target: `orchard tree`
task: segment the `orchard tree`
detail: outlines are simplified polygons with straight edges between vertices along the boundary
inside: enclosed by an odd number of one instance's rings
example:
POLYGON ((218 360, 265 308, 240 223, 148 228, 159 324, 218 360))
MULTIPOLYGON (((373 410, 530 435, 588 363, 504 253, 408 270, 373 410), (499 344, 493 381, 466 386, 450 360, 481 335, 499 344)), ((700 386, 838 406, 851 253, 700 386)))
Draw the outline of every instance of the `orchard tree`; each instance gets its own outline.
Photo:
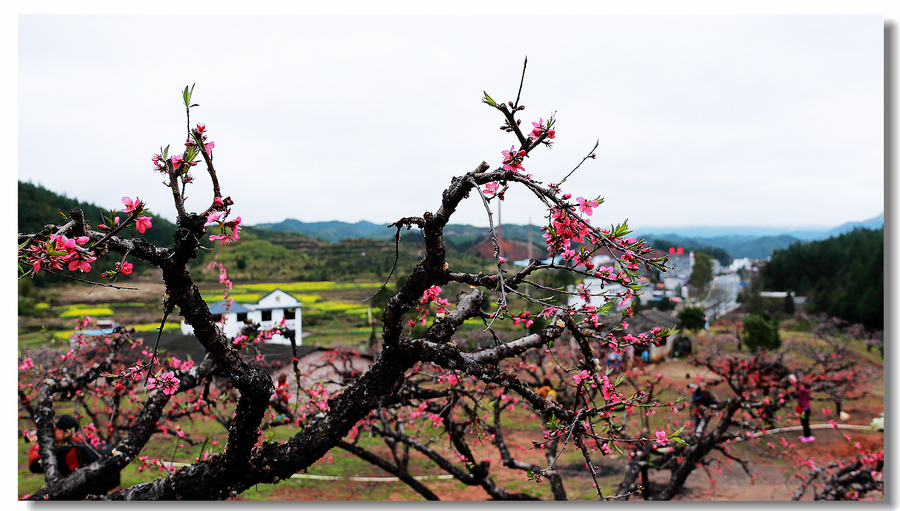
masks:
MULTIPOLYGON (((668 500, 676 496, 693 470, 703 470, 713 486, 721 472, 736 464, 744 471, 750 484, 756 480, 751 461, 741 458, 734 444, 752 441, 772 451, 772 456, 790 461, 793 465, 793 476, 801 483, 793 495, 794 500, 800 499, 809 487, 813 487, 815 500, 858 500, 873 492, 883 492, 883 449, 866 449, 848 435, 843 436, 855 453, 854 457, 833 460, 826 452, 815 458, 803 455, 783 435, 776 441, 769 437, 773 429, 799 422, 799 415, 792 409, 797 397, 787 376, 805 369, 800 364, 785 360, 786 350, 774 352, 761 350, 749 355, 727 353, 724 348, 726 339, 714 338, 704 344, 704 354, 691 356, 692 363, 708 370, 714 375, 706 384, 718 400, 711 408, 708 427, 692 432, 690 421, 678 426, 683 417, 678 411, 678 403, 655 401, 657 392, 673 385, 660 375, 643 375, 638 386, 647 392, 647 402, 658 405, 642 416, 639 432, 643 432, 627 451, 628 461, 623 479, 618 488, 618 499, 625 500, 639 491, 645 500, 668 500), (651 490, 648 475, 649 470, 668 473, 668 477, 661 486, 651 490), (647 440, 648 432, 656 429, 656 441, 647 440), (653 423, 665 425, 659 429, 653 423)), ((841 376, 833 376, 836 381, 843 381, 841 376)), ((840 426, 830 419, 833 428, 840 426)), ((828 374, 822 374, 822 380, 827 380, 828 374)))
MULTIPOLYGON (((191 367, 158 357, 155 348, 141 350, 141 361, 125 368, 122 360, 99 364, 75 352, 70 364, 38 366, 31 360, 21 360, 21 402, 37 426, 47 485, 29 497, 34 500, 67 498, 99 478, 143 460, 141 452, 169 408, 177 405, 185 415, 208 410, 215 393, 234 403, 226 419, 229 434, 225 445, 204 452, 192 465, 167 470, 165 477, 112 492, 107 499, 224 499, 261 483, 273 484, 312 465, 367 421, 381 421, 382 436, 398 444, 414 445, 399 434, 396 420, 382 414, 383 407, 400 404, 420 410, 435 425, 445 427, 460 454, 468 458, 463 440, 476 426, 488 431, 489 425, 473 421, 487 408, 483 397, 461 406, 462 395, 452 385, 465 378, 485 395, 515 397, 552 421, 550 436, 566 436, 590 461, 588 443, 621 441, 611 423, 613 411, 642 404, 643 393, 625 394, 603 372, 597 361, 602 349, 623 352, 629 347, 660 342, 669 333, 659 328, 636 336, 595 329, 602 315, 611 314, 616 297, 597 289, 592 300, 577 310, 555 301, 531 299, 524 290, 540 286, 531 278, 540 271, 562 271, 621 285, 627 296, 637 293, 640 268, 664 270, 666 258, 657 256, 623 224, 600 229, 587 221, 603 199, 571 195, 561 188, 568 176, 593 156, 598 143, 571 171, 546 184, 526 172, 527 159, 552 144, 556 136, 556 117, 531 121, 531 130, 521 130, 521 99, 498 103, 485 92, 482 102, 499 113, 514 142, 508 150, 498 150, 499 164, 477 163, 472 171, 452 177, 435 210, 399 219, 388 226, 399 236, 402 229, 418 228, 424 242, 424 255, 398 292, 388 300, 383 312, 380 351, 374 361, 350 383, 332 394, 325 389, 315 390, 294 424, 301 430, 286 441, 266 441, 260 433, 278 392, 268 370, 243 353, 239 344, 265 340, 264 333, 237 343, 220 329, 187 268, 206 238, 224 244, 240 240, 241 217, 232 214, 234 205, 214 163, 214 145, 204 124, 191 126, 183 150, 160 149, 151 162, 171 191, 178 224, 170 247, 155 246, 129 231, 133 227, 141 234, 153 227, 144 202, 126 195, 121 213, 113 212, 95 227, 76 209, 60 224, 49 224, 39 232, 20 233, 18 254, 23 273, 89 274, 92 263, 102 258, 116 258, 115 269, 105 273, 113 287, 130 273, 133 260, 143 260, 160 269, 166 291, 161 301, 163 320, 177 311, 191 327, 207 356, 191 367), (492 226, 492 207, 511 193, 529 193, 548 210, 543 235, 548 251, 561 257, 548 264, 534 260, 514 275, 495 246, 496 271, 487 274, 456 271, 446 257, 442 232, 464 199, 481 201, 492 226), (113 429, 111 453, 63 478, 55 468, 52 446, 55 401, 70 399, 77 393, 96 395, 107 424, 91 424, 98 431, 113 429), (521 358, 534 351, 553 352, 564 335, 574 338, 579 356, 574 365, 561 368, 577 397, 570 400, 546 400, 518 373, 521 358), (510 340, 472 348, 463 347, 453 338, 465 320, 480 319, 487 336, 500 320, 532 327, 531 312, 510 309, 511 295, 533 300, 546 327, 510 340), (201 211, 188 211, 184 198, 196 166, 204 167, 211 179, 208 207, 201 211), (425 386, 418 374, 425 367, 453 375, 425 386), (115 392, 126 393, 133 402, 126 418, 116 412, 115 392), (451 304, 440 287, 452 282, 469 288, 451 304), (616 260, 611 266, 594 267, 589 260, 602 252, 616 260), (465 428, 449 411, 473 414, 465 428), (578 390, 597 385, 603 392, 581 397, 578 390), (434 401, 447 400, 439 411, 434 401)), ((534 478, 554 477, 555 464, 525 469, 534 478)), ((466 466, 471 478, 485 481, 489 464, 466 466)), ((190 127, 193 87, 186 87, 182 96, 190 127)), ((121 335, 107 339, 117 355, 130 340, 121 335)), ((507 492, 490 489, 493 498, 514 498, 507 492)), ((626 308, 617 321, 624 322, 632 313, 626 308)), ((504 464, 519 465, 514 459, 504 457, 504 464)))
MULTIPOLYGON (((557 134, 555 117, 532 119, 530 131, 521 129, 523 73, 516 99, 499 103, 485 93, 481 101, 497 112, 514 142, 493 165, 483 161, 450 180, 434 210, 391 222, 398 245, 402 230, 418 229, 425 248, 416 267, 402 269, 383 308, 381 331, 371 353, 336 347, 299 360, 294 333, 278 326, 266 331, 252 324, 228 339, 200 293, 187 266, 208 239, 223 245, 240 241, 241 221, 214 164, 214 147, 205 124, 191 125, 193 87, 182 92, 189 128, 183 151, 163 148, 151 160, 171 191, 178 224, 170 247, 155 246, 139 235, 154 227, 141 199, 124 196, 121 214, 113 210, 94 228, 79 210, 35 233, 19 233, 19 258, 23 279, 42 271, 95 284, 121 288, 139 259, 160 269, 165 288, 161 323, 176 311, 191 325, 206 354, 201 360, 179 360, 145 344, 125 328, 101 337, 78 336, 63 356, 44 347, 19 359, 19 408, 35 422, 46 484, 28 499, 68 499, 127 465, 159 470, 160 478, 92 498, 115 500, 226 499, 260 484, 274 484, 304 470, 337 447, 397 476, 425 499, 438 499, 438 494, 408 471, 415 452, 461 483, 480 488, 492 499, 533 499, 532 493, 504 487, 495 476, 498 464, 548 488, 550 499, 568 499, 560 458, 568 450, 581 457, 584 474, 593 479, 598 499, 625 499, 640 492, 648 498, 672 499, 693 469, 710 466, 710 452, 735 460, 726 443, 757 429, 780 384, 773 379, 784 371, 760 359, 748 362, 720 357, 703 360, 735 393, 719 407, 719 423, 697 436, 681 428, 678 401, 658 398, 672 383, 645 373, 640 362, 620 375, 611 375, 601 363, 610 352, 622 355, 662 342, 672 333, 660 327, 636 334, 625 333, 632 309, 614 312, 615 304, 639 292, 639 270, 664 271, 666 261, 621 224, 603 230, 588 221, 603 199, 572 195, 561 188, 569 176, 594 156, 597 145, 572 169, 540 181, 526 171, 527 161, 552 144, 557 134), (475 273, 457 270, 445 251, 443 231, 464 199, 479 201, 493 227, 493 209, 511 193, 529 194, 546 207, 546 225, 541 229, 552 263, 533 260, 515 274, 501 255, 494 235, 494 271, 475 273), (69 401, 89 423, 82 432, 92 442, 106 441, 113 449, 99 459, 63 477, 54 467, 53 426, 59 403, 69 401), (177 467, 143 453, 152 435, 171 435, 176 450, 184 445, 200 449, 193 463, 177 467), (605 494, 598 479, 598 459, 611 454, 633 452, 622 485, 605 494), (543 456, 525 458, 509 434, 511 418, 524 409, 542 424, 529 445, 543 456), (195 167, 203 167, 211 178, 208 207, 200 212, 188 211, 183 200, 195 167), (292 340, 294 355, 286 368, 268 362, 257 347, 277 332, 292 340), (227 442, 213 446, 185 426, 199 420, 212 420, 227 430, 227 442), (646 492, 647 480, 635 483, 650 466, 672 470, 666 489, 655 496, 646 492), (566 276, 595 278, 622 290, 553 288, 566 276), (106 257, 116 261, 104 284, 89 278, 93 263, 106 257), (596 267, 589 261, 601 253, 613 257, 612 265, 596 267), (388 455, 360 439, 370 436, 381 439, 388 455), (460 331, 467 320, 482 324, 475 334, 460 331), (286 440, 273 440, 276 428, 292 432, 286 440), (577 309, 560 296, 581 295, 577 309)), ((232 285, 225 267, 214 262, 226 301, 232 285)), ((77 324, 79 333, 91 323, 86 317, 77 324)))
POLYGON ((870 337, 861 324, 848 325, 846 321, 822 313, 812 315, 798 312, 794 317, 809 324, 813 335, 823 342, 824 346, 817 346, 807 343, 802 344, 798 349, 812 360, 812 364, 803 372, 807 377, 807 383, 813 391, 825 393, 834 404, 836 413, 841 414, 844 400, 859 399, 868 393, 867 381, 872 373, 867 364, 861 364, 859 358, 850 351, 851 343, 858 339, 866 339, 870 337))

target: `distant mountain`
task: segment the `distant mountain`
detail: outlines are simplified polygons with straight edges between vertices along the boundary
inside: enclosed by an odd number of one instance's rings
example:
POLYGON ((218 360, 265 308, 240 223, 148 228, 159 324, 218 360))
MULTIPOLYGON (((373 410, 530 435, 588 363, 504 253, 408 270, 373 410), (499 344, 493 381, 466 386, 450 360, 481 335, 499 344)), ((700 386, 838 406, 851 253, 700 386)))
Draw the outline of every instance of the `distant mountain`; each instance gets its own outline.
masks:
MULTIPOLYGON (((774 250, 785 248, 799 241, 821 240, 848 232, 858 227, 877 229, 883 226, 885 217, 882 215, 862 222, 852 222, 830 229, 811 229, 797 230, 769 227, 720 227, 648 228, 636 230, 635 235, 646 238, 653 245, 652 240, 666 241, 693 250, 697 249, 706 250, 710 247, 725 250, 733 258, 763 259, 771 255, 774 250)), ((291 218, 278 223, 258 224, 256 228, 300 233, 334 243, 349 238, 392 239, 394 232, 383 224, 376 224, 365 221, 350 223, 336 221, 324 222, 303 222, 291 218)), ((489 236, 490 228, 458 224, 448 224, 445 229, 445 238, 458 249, 464 250, 480 243, 489 236)), ((530 238, 537 247, 542 246, 540 226, 505 224, 501 227, 503 239, 526 241, 530 238)))
MULTIPOLYGON (((351 223, 337 221, 319 222, 304 222, 294 219, 287 219, 281 222, 258 224, 254 226, 259 229, 300 233, 312 237, 331 242, 337 242, 341 240, 350 238, 393 239, 395 228, 388 229, 385 224, 377 224, 366 221, 351 223)), ((458 247, 466 247, 474 245, 486 239, 490 233, 490 228, 458 224, 449 224, 444 229, 445 237, 458 247)), ((529 226, 524 225, 503 224, 502 229, 502 236, 506 238, 527 241, 529 237, 529 226)), ((540 226, 530 226, 532 240, 542 244, 540 226)))
POLYGON ((825 232, 826 235, 816 239, 824 239, 846 233, 858 228, 872 229, 873 230, 882 228, 884 225, 884 215, 883 213, 871 219, 859 222, 850 222, 829 230, 825 232))
POLYGON ((758 237, 743 235, 737 235, 706 237, 687 237, 672 233, 666 234, 656 234, 646 237, 651 246, 663 245, 663 243, 656 243, 655 240, 663 241, 676 244, 690 250, 702 250, 707 247, 714 247, 726 251, 731 257, 736 258, 763 259, 771 255, 775 249, 785 248, 800 240, 792 236, 785 235, 775 236, 764 236, 758 237))
POLYGON ((774 250, 786 248, 795 243, 822 240, 841 235, 857 228, 878 229, 884 226, 884 217, 883 213, 871 219, 859 222, 850 222, 831 229, 813 230, 790 230, 767 227, 716 227, 654 228, 643 229, 640 234, 650 241, 655 239, 673 242, 692 250, 701 247, 714 247, 723 249, 735 258, 763 259, 771 255, 774 250))
POLYGON ((757 226, 697 226, 675 227, 639 227, 631 226, 634 230, 650 237, 657 236, 662 237, 673 234, 691 238, 714 238, 734 236, 749 238, 754 238, 762 236, 773 236, 788 235, 798 239, 816 239, 824 234, 826 228, 818 229, 811 228, 803 229, 791 229, 775 227, 757 226))
POLYGON ((813 228, 793 229, 779 227, 757 226, 698 226, 676 227, 632 227, 647 237, 658 237, 663 239, 674 234, 684 237, 702 239, 717 239, 722 237, 741 236, 748 238, 789 236, 799 240, 821 240, 844 233, 849 232, 858 227, 873 229, 881 228, 884 224, 884 217, 883 213, 873 218, 858 222, 851 222, 829 229, 824 227, 820 229, 813 228))
POLYGON ((353 238, 386 239, 393 239, 394 229, 386 229, 386 224, 376 224, 366 221, 357 222, 353 224, 339 221, 317 222, 308 223, 293 219, 287 219, 281 222, 258 224, 253 227, 260 229, 294 232, 331 242, 337 242, 344 239, 353 238))

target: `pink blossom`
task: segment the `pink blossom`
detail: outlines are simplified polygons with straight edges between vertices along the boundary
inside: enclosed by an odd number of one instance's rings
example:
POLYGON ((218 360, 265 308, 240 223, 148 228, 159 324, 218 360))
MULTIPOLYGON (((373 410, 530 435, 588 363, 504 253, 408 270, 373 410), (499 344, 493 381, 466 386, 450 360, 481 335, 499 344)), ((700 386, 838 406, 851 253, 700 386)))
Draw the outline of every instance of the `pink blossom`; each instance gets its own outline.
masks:
POLYGON ((605 374, 602 378, 603 382, 602 391, 604 400, 609 401, 611 400, 618 401, 615 391, 615 386, 609 379, 605 374))
POLYGON ((136 221, 136 228, 140 233, 144 233, 148 229, 152 227, 151 221, 153 217, 143 216, 139 216, 136 221))
POLYGON ((126 261, 122 263, 120 268, 120 272, 125 275, 131 274, 133 271, 133 264, 129 262, 126 261))
POLYGON ((529 134, 529 138, 535 139, 539 138, 545 131, 547 134, 547 138, 551 139, 555 138, 555 129, 549 129, 545 126, 542 118, 537 122, 532 122, 533 127, 533 131, 529 134))
POLYGON ((484 193, 488 195, 493 195, 497 193, 499 189, 499 183, 495 182, 491 182, 486 184, 485 188, 484 193))
POLYGON ((588 216, 592 216, 592 208, 595 208, 599 206, 599 202, 595 200, 587 200, 582 197, 579 197, 576 199, 578 203, 580 211, 588 216))
POLYGON ((172 164, 176 169, 179 165, 184 163, 184 160, 183 155, 179 154, 172 157, 172 164))
POLYGON ((657 431, 655 434, 658 443, 662 446, 668 445, 667 444, 669 440, 667 437, 667 433, 664 431, 657 431))
POLYGON ((134 201, 131 200, 130 197, 123 197, 122 200, 126 207, 123 211, 126 213, 129 213, 135 210, 139 210, 142 205, 140 199, 136 197, 134 201))
POLYGON ((516 151, 513 145, 509 151, 501 151, 504 157, 502 169, 506 170, 510 170, 514 172, 520 170, 524 171, 525 169, 521 165, 521 159, 525 156, 526 152, 523 150, 516 151))
POLYGON ((241 217, 237 217, 235 220, 224 223, 222 229, 223 235, 210 235, 209 238, 211 241, 218 240, 220 245, 224 245, 240 239, 239 233, 241 229, 241 217))
POLYGON ((20 370, 27 370, 31 369, 35 367, 32 358, 25 358, 23 362, 19 367, 20 370))
POLYGON ((208 226, 213 224, 218 223, 219 219, 226 213, 223 211, 213 211, 208 215, 204 226, 208 226))
POLYGON ((429 418, 431 421, 433 427, 436 428, 440 426, 443 422, 444 418, 436 414, 431 414, 430 413, 429 418))
POLYGON ((161 374, 157 378, 151 377, 148 380, 147 389, 150 390, 156 388, 158 388, 162 390, 165 395, 172 395, 177 391, 180 380, 174 376, 174 371, 170 371, 161 374))
POLYGON ((574 375, 573 378, 575 380, 576 384, 580 384, 582 380, 589 379, 590 375, 588 371, 587 370, 583 370, 578 374, 574 375))
POLYGON ((429 288, 423 292, 423 297, 419 300, 422 304, 438 300, 440 298, 440 294, 442 290, 439 286, 433 285, 429 288))
POLYGON ((69 271, 74 271, 79 268, 84 273, 90 272, 91 266, 89 263, 96 260, 96 257, 91 257, 83 255, 79 253, 73 256, 68 265, 69 271))

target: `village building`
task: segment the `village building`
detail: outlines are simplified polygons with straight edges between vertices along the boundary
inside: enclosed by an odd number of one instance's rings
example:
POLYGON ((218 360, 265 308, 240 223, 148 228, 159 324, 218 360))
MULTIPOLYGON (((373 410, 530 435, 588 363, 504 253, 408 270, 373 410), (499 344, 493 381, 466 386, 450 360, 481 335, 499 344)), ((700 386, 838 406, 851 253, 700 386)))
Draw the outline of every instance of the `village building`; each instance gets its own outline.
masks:
MULTIPOLYGON (((646 333, 657 327, 673 330, 678 327, 678 320, 672 313, 651 309, 647 309, 637 312, 627 320, 628 327, 624 333, 636 336, 641 333, 646 333)), ((664 343, 657 345, 651 345, 644 347, 629 347, 626 351, 626 359, 634 357, 645 358, 651 362, 660 362, 672 358, 674 354, 674 346, 684 335, 683 330, 679 330, 675 335, 667 337, 664 343), (643 350, 647 352, 646 356, 642 357, 643 350)))
MULTIPOLYGON (((229 308, 224 300, 209 305, 209 309, 217 323, 228 338, 235 338, 247 324, 260 324, 260 330, 268 330, 277 327, 295 332, 296 345, 302 345, 302 303, 289 293, 277 289, 261 298, 257 303, 242 303, 233 302, 229 308)), ((273 344, 290 344, 290 340, 283 335, 275 334, 265 342, 273 344)), ((181 330, 184 335, 193 335, 193 327, 182 320, 181 330)))

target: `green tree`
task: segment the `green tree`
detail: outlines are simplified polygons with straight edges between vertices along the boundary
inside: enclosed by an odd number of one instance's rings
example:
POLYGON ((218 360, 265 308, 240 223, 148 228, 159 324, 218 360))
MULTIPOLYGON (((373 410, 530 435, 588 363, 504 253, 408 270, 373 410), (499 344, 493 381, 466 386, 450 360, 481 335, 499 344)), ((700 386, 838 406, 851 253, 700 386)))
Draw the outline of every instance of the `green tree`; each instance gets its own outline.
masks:
POLYGON ((743 304, 744 311, 751 313, 757 312, 763 310, 763 301, 760 292, 760 279, 752 279, 747 286, 742 289, 738 294, 737 301, 743 304))
POLYGON ((762 289, 779 291, 791 289, 797 295, 808 297, 806 307, 811 313, 825 313, 852 323, 860 323, 873 330, 884 329, 884 228, 875 230, 859 229, 824 240, 802 243, 798 242, 784 249, 775 250, 770 261, 765 266, 761 275, 762 289), (860 282, 865 285, 860 292, 860 282))
POLYGON ((791 292, 788 292, 784 300, 783 308, 783 312, 789 316, 794 314, 796 311, 796 306, 791 292))
POLYGON ((697 289, 702 291, 713 280, 713 270, 712 257, 708 254, 704 252, 695 253, 693 269, 689 281, 689 283, 697 289))
POLYGON ((705 328, 706 318, 704 309, 699 306, 688 306, 683 308, 677 313, 677 317, 682 327, 682 328, 693 331, 698 331, 705 328))
POLYGON ((675 303, 671 301, 668 297, 664 296, 656 303, 656 308, 661 311, 666 311, 671 310, 675 308, 675 303))
POLYGON ((743 331, 743 341, 752 353, 762 350, 775 350, 781 347, 781 340, 778 331, 778 323, 764 311, 747 315, 744 320, 743 331))

